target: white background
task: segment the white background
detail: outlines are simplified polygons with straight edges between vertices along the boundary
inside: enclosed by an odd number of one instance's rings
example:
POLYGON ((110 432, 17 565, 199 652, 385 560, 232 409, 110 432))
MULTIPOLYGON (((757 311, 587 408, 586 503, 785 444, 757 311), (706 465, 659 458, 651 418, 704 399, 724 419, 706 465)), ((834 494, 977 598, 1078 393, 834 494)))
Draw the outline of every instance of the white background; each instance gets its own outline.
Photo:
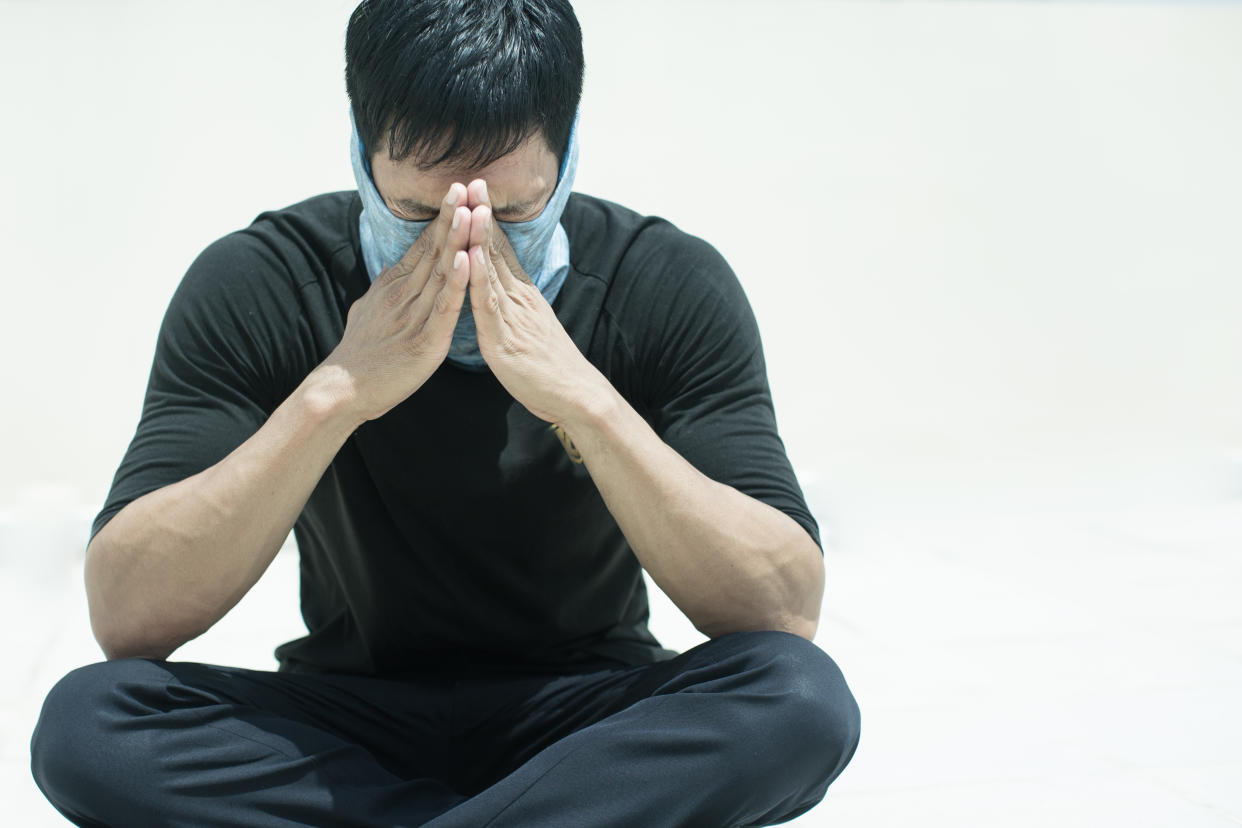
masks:
MULTIPOLYGON (((826 801, 798 824, 1236 825, 1242 822, 1242 722, 1236 704, 1242 680, 1242 324, 1242 6, 1228 4, 577 0, 588 60, 577 190, 667 218, 718 246, 742 279, 761 324, 782 434, 828 541, 829 588, 818 642, 841 663, 864 709, 863 746, 826 801)), ((325 191, 351 188, 342 41, 352 1, 85 2, 0 0, 0 247, 4 262, 0 325, 0 640, 11 655, 0 700, 0 789, 31 824, 57 821, 28 780, 26 745, 42 695, 65 670, 98 658, 85 621, 79 566, 87 530, 136 424, 158 324, 176 283, 200 249, 261 213, 325 191)), ((235 613, 177 657, 270 667, 272 646, 298 632, 294 552, 286 553, 235 613)), ((659 601, 652 626, 673 647, 699 640, 674 609, 659 601)))

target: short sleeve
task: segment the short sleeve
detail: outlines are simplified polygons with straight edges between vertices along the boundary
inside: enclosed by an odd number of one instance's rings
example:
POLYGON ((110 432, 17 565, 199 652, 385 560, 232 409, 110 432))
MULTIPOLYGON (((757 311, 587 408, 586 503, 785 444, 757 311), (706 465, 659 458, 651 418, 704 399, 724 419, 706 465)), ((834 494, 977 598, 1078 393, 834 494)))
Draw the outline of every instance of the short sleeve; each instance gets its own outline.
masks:
POLYGON ((660 437, 706 476, 768 504, 790 516, 820 545, 818 526, 808 508, 778 432, 759 331, 751 306, 733 270, 711 244, 674 230, 677 235, 659 246, 648 261, 657 260, 664 277, 651 289, 649 325, 637 355, 643 382, 649 419, 660 437))
POLYGON ((197 257, 175 291, 162 321, 137 429, 116 473, 104 505, 92 524, 91 539, 124 506, 143 495, 190 477, 217 463, 259 429, 280 401, 279 343, 287 334, 292 291, 279 277, 280 266, 258 240, 240 231, 218 240, 197 257))

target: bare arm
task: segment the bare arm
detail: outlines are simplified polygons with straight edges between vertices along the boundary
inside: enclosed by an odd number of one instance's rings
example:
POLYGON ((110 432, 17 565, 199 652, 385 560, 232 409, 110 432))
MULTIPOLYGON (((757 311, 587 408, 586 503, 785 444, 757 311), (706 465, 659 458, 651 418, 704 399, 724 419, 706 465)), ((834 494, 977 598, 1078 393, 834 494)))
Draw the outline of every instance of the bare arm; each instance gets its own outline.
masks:
POLYGON ((358 423, 351 419, 342 394, 333 392, 331 374, 317 368, 253 436, 217 464, 193 476, 140 497, 123 508, 95 536, 86 552, 85 577, 93 631, 107 657, 167 657, 176 647, 206 631, 248 591, 267 568, 327 466, 358 423))
POLYGON ((472 182, 469 189, 474 209, 471 244, 471 300, 481 351, 499 382, 536 416, 564 427, 576 445, 595 484, 642 566, 703 634, 714 637, 745 630, 783 630, 812 640, 817 628, 824 587, 823 554, 807 532, 788 515, 736 489, 706 477, 661 439, 577 348, 538 289, 534 288, 502 236, 491 232, 490 209, 485 188, 472 182))
POLYGON ((253 435, 213 467, 131 501, 98 532, 86 550, 85 580, 93 631, 107 658, 140 657, 165 658, 182 644, 206 631, 240 600, 266 570, 324 472, 345 441, 360 424, 383 414, 418 389, 445 359, 464 297, 469 271, 464 265, 470 218, 464 186, 455 184, 443 204, 439 219, 427 229, 399 264, 381 274, 365 295, 351 306, 343 339, 330 356, 310 374, 253 435))
POLYGON ((707 478, 658 437, 636 411, 606 381, 599 383, 598 401, 582 405, 563 421, 603 498, 644 569, 702 633, 712 638, 740 630, 784 630, 812 640, 817 629, 825 577, 822 552, 805 530, 786 514, 733 488, 707 478))

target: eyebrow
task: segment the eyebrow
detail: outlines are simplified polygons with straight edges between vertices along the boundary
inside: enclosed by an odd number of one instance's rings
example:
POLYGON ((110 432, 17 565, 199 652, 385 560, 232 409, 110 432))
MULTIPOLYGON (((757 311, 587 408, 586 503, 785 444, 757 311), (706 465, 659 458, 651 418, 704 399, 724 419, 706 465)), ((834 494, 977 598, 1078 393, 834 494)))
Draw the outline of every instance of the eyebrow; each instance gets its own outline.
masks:
MULTIPOLYGON (((413 214, 438 214, 441 209, 437 206, 432 206, 410 199, 400 199, 395 202, 403 211, 413 214)), ((537 204, 537 200, 513 204, 500 207, 493 207, 493 214, 499 217, 526 214, 537 204)))

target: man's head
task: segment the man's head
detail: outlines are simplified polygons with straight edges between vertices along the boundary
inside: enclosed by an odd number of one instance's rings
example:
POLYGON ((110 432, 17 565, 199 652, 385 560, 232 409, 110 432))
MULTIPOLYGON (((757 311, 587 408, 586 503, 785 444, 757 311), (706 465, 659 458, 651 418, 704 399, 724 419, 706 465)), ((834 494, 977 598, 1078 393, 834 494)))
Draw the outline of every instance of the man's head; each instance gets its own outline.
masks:
POLYGON ((450 183, 477 176, 488 180, 497 219, 517 222, 535 217, 551 195, 581 96, 583 73, 581 30, 568 0, 364 0, 352 14, 346 37, 346 84, 359 136, 364 146, 378 190, 395 215, 412 220, 431 218, 431 214, 410 209, 419 203, 436 209, 450 183), (527 208, 505 212, 504 207, 527 208))

